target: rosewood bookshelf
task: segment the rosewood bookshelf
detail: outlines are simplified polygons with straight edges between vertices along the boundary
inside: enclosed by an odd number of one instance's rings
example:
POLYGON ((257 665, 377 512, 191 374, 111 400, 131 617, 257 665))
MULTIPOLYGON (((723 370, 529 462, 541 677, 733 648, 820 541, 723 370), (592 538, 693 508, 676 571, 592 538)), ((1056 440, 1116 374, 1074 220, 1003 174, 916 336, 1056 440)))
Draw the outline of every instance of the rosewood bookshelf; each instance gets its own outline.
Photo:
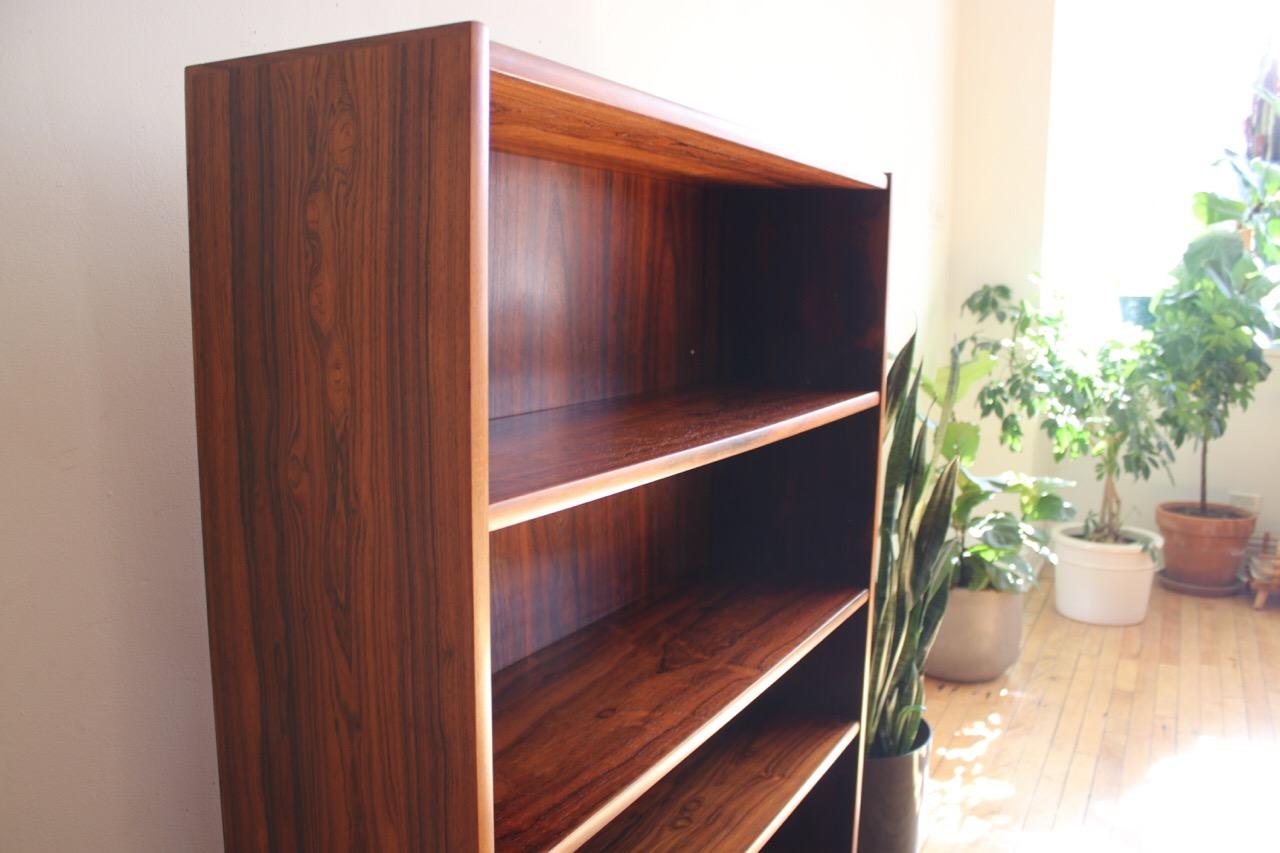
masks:
POLYGON ((187 71, 188 170, 197 416, 208 605, 224 829, 227 850, 852 850, 856 833, 878 452, 888 206, 885 176, 802 160, 715 119, 491 42, 483 25, 467 23, 194 66, 187 71))

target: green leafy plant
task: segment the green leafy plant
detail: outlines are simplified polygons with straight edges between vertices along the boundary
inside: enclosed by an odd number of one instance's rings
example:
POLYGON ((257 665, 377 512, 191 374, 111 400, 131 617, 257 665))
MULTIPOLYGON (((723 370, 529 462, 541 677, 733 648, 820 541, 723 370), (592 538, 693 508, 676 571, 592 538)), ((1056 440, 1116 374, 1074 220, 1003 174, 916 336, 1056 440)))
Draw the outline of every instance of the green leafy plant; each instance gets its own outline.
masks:
POLYGON ((1009 286, 986 284, 969 296, 963 307, 986 326, 967 340, 972 352, 996 359, 977 395, 982 416, 996 418, 1000 424, 1000 442, 1015 451, 1022 447, 1025 420, 1034 424, 1050 438, 1055 461, 1086 456, 1094 460, 1096 478, 1103 483, 1103 503, 1086 525, 1088 540, 1104 542, 1130 541, 1123 531, 1123 509, 1116 482, 1124 475, 1143 480, 1172 461, 1172 447, 1162 430, 1150 381, 1155 350, 1148 332, 1135 330, 1133 341, 1111 341, 1091 355, 1069 345, 1061 314, 1044 310, 1022 299, 1015 300, 1009 286))
POLYGON ((1240 178, 1241 199, 1231 199, 1204 193, 1197 195, 1196 210, 1209 230, 1191 242, 1174 274, 1174 282, 1153 301, 1152 337, 1157 353, 1157 383, 1161 406, 1159 418, 1177 447, 1193 441, 1200 450, 1199 515, 1207 516, 1208 444, 1224 434, 1232 410, 1248 408, 1256 387, 1272 372, 1263 352, 1278 333, 1264 302, 1276 287, 1276 264, 1280 262, 1280 165, 1259 159, 1231 162, 1240 178))
POLYGON ((908 753, 915 745, 924 710, 923 662, 935 638, 947 603, 953 563, 958 552, 958 542, 951 535, 950 521, 958 469, 957 459, 944 460, 933 439, 937 428, 916 414, 921 375, 914 363, 914 336, 894 360, 887 377, 884 410, 884 440, 887 450, 882 485, 879 553, 873 609, 872 647, 867 734, 871 755, 890 756, 908 753))
POLYGON ((1023 592, 1035 585, 1037 572, 1024 555, 1028 551, 1043 561, 1056 562, 1056 556, 1049 546, 1048 536, 1035 526, 1035 522, 1059 522, 1074 518, 1074 508, 1058 494, 1060 489, 1074 485, 1071 481, 1010 472, 994 477, 978 477, 962 469, 951 521, 961 547, 952 585, 975 591, 993 589, 1004 592, 1023 592), (1002 496, 1016 497, 1019 511, 996 510, 975 514, 975 510, 1002 496))
MULTIPOLYGON (((1074 509, 1057 491, 1075 483, 1055 478, 1039 478, 1011 471, 995 477, 978 476, 969 467, 975 461, 981 440, 980 425, 955 418, 955 405, 1001 364, 999 358, 987 349, 977 349, 978 337, 963 339, 952 347, 949 365, 939 370, 933 381, 922 381, 922 389, 941 410, 937 426, 937 449, 944 458, 959 460, 958 486, 952 513, 953 530, 961 545, 952 584, 975 591, 990 589, 1011 592, 1024 592, 1036 583, 1036 571, 1024 555, 1027 551, 1043 560, 1056 561, 1056 556, 1048 546, 1048 536, 1035 526, 1036 522, 1064 521, 1074 517, 1074 509), (1016 499, 1019 512, 991 509, 987 505, 1002 498, 1016 499)), ((1016 413, 1009 414, 1010 427, 1020 428, 1016 413)))

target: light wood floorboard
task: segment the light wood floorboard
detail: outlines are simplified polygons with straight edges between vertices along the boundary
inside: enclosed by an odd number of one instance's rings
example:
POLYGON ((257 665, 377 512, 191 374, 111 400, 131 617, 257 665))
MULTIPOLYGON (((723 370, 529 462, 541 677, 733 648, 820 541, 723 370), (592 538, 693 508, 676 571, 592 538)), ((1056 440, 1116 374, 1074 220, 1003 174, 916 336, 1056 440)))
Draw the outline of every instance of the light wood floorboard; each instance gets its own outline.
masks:
POLYGON ((1023 647, 1018 663, 1002 677, 986 684, 966 685, 927 681, 928 718, 935 731, 923 831, 925 852, 980 851, 1130 850, 1280 850, 1280 833, 1271 818, 1279 802, 1275 768, 1280 765, 1280 602, 1254 611, 1251 598, 1205 599, 1177 595, 1155 586, 1147 619, 1142 625, 1116 628, 1085 625, 1061 617, 1053 607, 1052 574, 1026 599, 1023 647))

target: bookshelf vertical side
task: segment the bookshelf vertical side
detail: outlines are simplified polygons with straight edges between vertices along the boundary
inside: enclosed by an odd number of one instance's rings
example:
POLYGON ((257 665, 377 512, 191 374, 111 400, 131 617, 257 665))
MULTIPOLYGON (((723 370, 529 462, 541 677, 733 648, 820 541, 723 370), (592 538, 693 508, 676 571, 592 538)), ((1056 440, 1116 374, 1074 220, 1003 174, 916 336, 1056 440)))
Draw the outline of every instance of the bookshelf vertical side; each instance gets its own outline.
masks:
POLYGON ((488 38, 482 25, 459 25, 187 69, 188 165, 197 424, 209 623, 225 841, 227 849, 491 850, 493 845, 487 546, 487 350, 486 327, 488 38))
MULTIPOLYGON (((853 850, 857 852, 862 804, 862 795, 867 745, 875 734, 866 727, 870 689, 871 657, 875 615, 875 585, 881 544, 879 535, 882 504, 883 466, 878 463, 883 439, 884 419, 882 406, 878 429, 874 430, 875 445, 866 449, 877 461, 871 499, 870 555, 866 588, 869 592, 868 604, 863 613, 866 622, 863 658, 860 662, 862 734, 854 744, 855 773, 853 779, 853 850)), ((876 296, 874 310, 879 329, 878 339, 872 347, 872 355, 878 355, 878 376, 881 400, 885 400, 885 375, 887 367, 887 299, 892 179, 890 175, 887 186, 880 196, 868 228, 867 241, 873 260, 868 271, 868 285, 876 296)))

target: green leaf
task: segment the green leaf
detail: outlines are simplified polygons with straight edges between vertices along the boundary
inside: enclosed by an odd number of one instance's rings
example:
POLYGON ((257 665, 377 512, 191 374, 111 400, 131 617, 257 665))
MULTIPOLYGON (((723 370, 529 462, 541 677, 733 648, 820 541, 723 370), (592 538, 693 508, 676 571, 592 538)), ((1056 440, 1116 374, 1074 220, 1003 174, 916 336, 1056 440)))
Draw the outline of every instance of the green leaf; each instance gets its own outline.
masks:
POLYGON ((982 542, 992 548, 1001 551, 1016 551, 1022 548, 1022 533, 1017 519, 1008 514, 1000 513, 988 517, 978 533, 982 542))
POLYGON ((958 421, 953 421, 945 428, 942 444, 942 454, 949 459, 957 459, 963 464, 971 464, 975 460, 980 441, 980 430, 977 424, 958 421))
POLYGON ((956 497, 952 517, 953 525, 959 529, 963 530, 968 528, 973 511, 985 502, 995 496, 995 492, 985 490, 976 484, 961 486, 956 497))
POLYGON ((1183 257, 1183 264, 1190 276, 1195 277, 1209 275, 1219 282, 1229 279, 1231 270, 1244 254, 1244 245, 1238 232, 1218 231, 1209 231, 1194 240, 1188 247, 1183 257))
MULTIPOLYGON (((957 400, 964 400, 974 385, 983 380, 995 370, 999 363, 998 356, 989 352, 980 352, 971 359, 959 362, 958 367, 955 394, 957 400)), ((940 402, 950 384, 952 371, 951 367, 945 366, 936 371, 932 380, 926 380, 922 385, 929 397, 936 402, 940 402)))
POLYGON ((1028 521, 1048 521, 1057 522, 1071 520, 1075 515, 1075 508, 1058 494, 1054 493, 1045 493, 1024 505, 1023 518, 1028 521))
POLYGON ((909 384, 912 371, 916 338, 914 332, 904 346, 895 357, 886 376, 886 395, 884 410, 885 420, 890 423, 894 422, 898 413, 898 406, 902 403, 904 394, 909 384))
POLYGON ((1244 218, 1247 209, 1244 203, 1233 199, 1229 199, 1213 193, 1199 192, 1194 195, 1193 211, 1197 218, 1202 224, 1209 225, 1224 221, 1239 221, 1244 218))

